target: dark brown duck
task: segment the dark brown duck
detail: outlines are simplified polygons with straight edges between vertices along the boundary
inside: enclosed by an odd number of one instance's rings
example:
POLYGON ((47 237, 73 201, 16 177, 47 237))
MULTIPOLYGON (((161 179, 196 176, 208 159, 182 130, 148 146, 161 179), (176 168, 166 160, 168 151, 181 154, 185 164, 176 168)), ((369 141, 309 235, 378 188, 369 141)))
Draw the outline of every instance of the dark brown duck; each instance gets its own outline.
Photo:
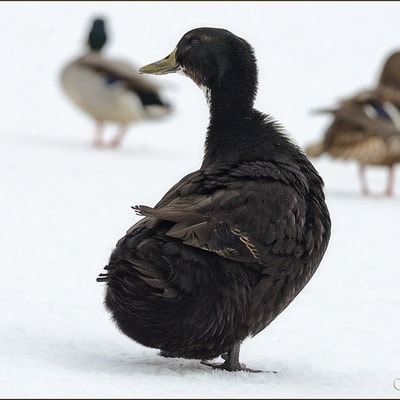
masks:
POLYGON ((277 317, 299 293, 314 274, 326 250, 330 235, 330 218, 324 198, 322 179, 299 147, 293 144, 273 120, 253 108, 257 87, 257 67, 252 47, 244 40, 224 29, 200 28, 185 33, 173 52, 164 59, 141 68, 141 73, 164 74, 179 71, 188 76, 205 91, 210 109, 210 121, 207 133, 203 162, 198 170, 186 176, 168 191, 155 207, 136 206, 135 211, 145 217, 129 229, 125 236, 119 240, 104 273, 97 280, 107 284, 105 304, 121 331, 143 345, 159 349, 164 356, 209 360, 221 355, 225 361, 221 364, 207 364, 230 371, 247 369, 239 360, 240 343, 247 337, 256 335, 277 317))

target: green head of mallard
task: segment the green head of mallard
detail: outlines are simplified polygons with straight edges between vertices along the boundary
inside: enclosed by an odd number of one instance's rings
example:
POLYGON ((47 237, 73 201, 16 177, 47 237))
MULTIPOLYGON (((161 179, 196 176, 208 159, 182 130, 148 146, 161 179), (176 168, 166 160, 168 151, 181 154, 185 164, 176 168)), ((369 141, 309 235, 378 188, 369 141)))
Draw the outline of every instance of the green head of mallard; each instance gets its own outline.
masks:
POLYGON ((93 21, 91 29, 89 35, 88 40, 88 44, 91 50, 94 51, 100 51, 103 47, 105 44, 107 40, 107 36, 105 28, 105 23, 104 19, 98 18, 93 21))

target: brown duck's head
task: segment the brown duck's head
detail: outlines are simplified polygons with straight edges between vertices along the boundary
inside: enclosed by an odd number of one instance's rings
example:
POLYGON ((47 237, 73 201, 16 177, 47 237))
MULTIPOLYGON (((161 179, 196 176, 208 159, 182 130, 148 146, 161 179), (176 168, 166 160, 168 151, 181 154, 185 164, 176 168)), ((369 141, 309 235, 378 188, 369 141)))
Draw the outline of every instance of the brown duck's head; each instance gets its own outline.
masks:
POLYGON ((400 89, 400 51, 394 53, 390 55, 385 63, 379 80, 379 84, 382 85, 395 87, 400 89))

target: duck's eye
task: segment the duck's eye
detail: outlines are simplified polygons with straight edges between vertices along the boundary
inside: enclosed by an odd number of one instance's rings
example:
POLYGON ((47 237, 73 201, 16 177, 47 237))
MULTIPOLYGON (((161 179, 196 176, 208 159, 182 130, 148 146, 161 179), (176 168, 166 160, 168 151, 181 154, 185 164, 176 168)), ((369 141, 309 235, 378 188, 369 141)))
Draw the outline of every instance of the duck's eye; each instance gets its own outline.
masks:
POLYGON ((190 42, 192 46, 194 46, 198 44, 199 42, 200 41, 196 38, 191 39, 191 42, 190 42))

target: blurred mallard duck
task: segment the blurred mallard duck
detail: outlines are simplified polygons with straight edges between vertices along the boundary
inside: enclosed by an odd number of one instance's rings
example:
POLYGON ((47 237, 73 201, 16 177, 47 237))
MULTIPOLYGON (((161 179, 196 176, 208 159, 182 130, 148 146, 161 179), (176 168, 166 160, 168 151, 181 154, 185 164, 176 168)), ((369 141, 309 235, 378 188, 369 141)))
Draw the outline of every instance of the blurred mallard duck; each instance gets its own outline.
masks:
POLYGON ((107 41, 104 19, 94 19, 88 38, 89 51, 65 66, 61 74, 61 83, 65 92, 75 105, 95 119, 97 128, 94 143, 95 147, 105 145, 103 138, 103 129, 106 121, 119 123, 119 130, 115 136, 108 145, 112 147, 118 146, 126 133, 128 125, 136 121, 161 117, 167 115, 171 110, 170 106, 161 99, 157 86, 139 74, 135 68, 125 61, 106 58, 101 51, 107 41))
POLYGON ((334 118, 320 142, 310 145, 305 148, 307 154, 311 157, 318 157, 325 153, 334 158, 346 160, 354 160, 358 162, 359 168, 361 187, 363 194, 369 194, 365 173, 366 166, 383 166, 388 168, 388 178, 385 193, 388 197, 394 194, 394 166, 400 162, 400 52, 396 52, 387 59, 376 88, 362 91, 340 102, 336 108, 319 110, 318 112, 331 114, 334 118))
POLYGON ((200 359, 207 365, 232 371, 249 369, 239 362, 240 345, 244 338, 258 334, 277 317, 301 291, 316 271, 326 250, 330 235, 330 219, 324 198, 322 179, 305 155, 270 117, 252 108, 257 89, 257 66, 252 47, 243 39, 224 29, 198 28, 186 33, 168 57, 140 69, 142 73, 165 74, 179 71, 193 80, 206 94, 210 110, 210 119, 205 145, 205 151, 201 167, 183 178, 168 191, 154 208, 142 205, 134 207, 138 214, 145 216, 119 240, 99 281, 107 284, 105 303, 122 332, 144 345, 160 349, 163 356, 200 359), (221 355, 224 361, 220 364, 205 362, 221 355))

